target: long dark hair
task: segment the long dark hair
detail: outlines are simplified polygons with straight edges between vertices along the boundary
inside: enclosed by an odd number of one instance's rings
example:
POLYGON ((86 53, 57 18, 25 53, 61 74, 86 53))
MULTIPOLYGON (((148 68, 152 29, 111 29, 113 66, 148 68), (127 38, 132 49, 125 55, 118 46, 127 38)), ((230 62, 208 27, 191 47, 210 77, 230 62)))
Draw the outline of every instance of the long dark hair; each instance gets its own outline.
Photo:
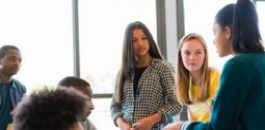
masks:
POLYGON ((229 4, 225 6, 218 11, 215 17, 215 22, 218 23, 218 24, 224 31, 225 27, 231 27, 233 23, 233 14, 235 6, 235 4, 229 4))
POLYGON ((235 53, 264 53, 264 48, 262 44, 262 40, 261 35, 259 29, 258 20, 258 16, 255 5, 249 0, 238 0, 235 7, 234 13, 234 17, 232 29, 232 45, 235 53))
POLYGON ((156 43, 151 33, 145 24, 139 21, 136 21, 131 23, 126 27, 123 44, 122 58, 122 62, 119 74, 117 78, 117 84, 116 97, 116 101, 120 102, 121 101, 123 84, 126 78, 130 78, 131 75, 133 71, 136 67, 136 57, 133 51, 133 31, 136 29, 141 29, 144 33, 145 34, 150 45, 150 47, 149 52, 152 58, 163 59, 162 55, 161 54, 160 49, 156 43))

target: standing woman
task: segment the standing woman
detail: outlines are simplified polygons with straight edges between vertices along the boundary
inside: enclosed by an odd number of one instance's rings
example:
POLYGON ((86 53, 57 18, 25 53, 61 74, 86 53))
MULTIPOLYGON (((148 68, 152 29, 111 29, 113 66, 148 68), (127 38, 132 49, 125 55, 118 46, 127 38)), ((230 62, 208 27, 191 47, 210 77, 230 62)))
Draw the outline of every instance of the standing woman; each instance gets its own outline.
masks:
POLYGON ((191 130, 265 130, 264 116, 265 117, 265 64, 265 53, 258 25, 258 17, 255 6, 250 0, 238 0, 233 11, 233 5, 227 5, 218 12, 216 16, 213 28, 215 36, 215 42, 219 56, 226 56, 230 54, 236 55, 225 64, 221 77, 220 86, 213 109, 211 121, 208 123, 195 122, 197 123, 179 122, 175 123, 175 125, 164 130, 176 130, 180 129, 191 130), (234 18, 230 24, 229 20, 232 13, 234 13, 234 18))
POLYGON ((175 73, 173 67, 163 59, 158 47, 153 38, 153 37, 148 29, 143 23, 137 21, 129 24, 125 32, 123 48, 122 63, 117 79, 115 90, 112 101, 111 110, 111 114, 115 124, 122 130, 160 130, 164 124, 166 124, 172 121, 172 116, 180 113, 183 107, 177 102, 177 98, 175 90, 175 73))
POLYGON ((182 38, 180 41, 178 50, 177 55, 178 53, 177 68, 177 94, 179 102, 184 105, 187 105, 188 109, 188 117, 189 121, 197 121, 208 122, 210 119, 212 103, 217 92, 219 87, 220 73, 214 69, 209 67, 208 58, 208 50, 205 41, 201 35, 194 33, 190 33, 182 38))

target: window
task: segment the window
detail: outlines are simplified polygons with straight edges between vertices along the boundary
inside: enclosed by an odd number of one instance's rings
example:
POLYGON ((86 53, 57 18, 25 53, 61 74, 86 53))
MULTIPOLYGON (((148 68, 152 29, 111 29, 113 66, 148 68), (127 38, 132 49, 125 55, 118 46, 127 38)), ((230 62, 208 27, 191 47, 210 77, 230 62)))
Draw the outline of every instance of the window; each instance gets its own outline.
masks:
MULTIPOLYGON (((90 82, 93 90, 94 94, 113 93, 117 73, 121 63, 122 49, 123 39, 125 30, 128 24, 135 21, 141 21, 147 25, 156 40, 157 29, 156 16, 156 1, 154 0, 92 0, 79 0, 79 14, 80 22, 79 20, 80 34, 80 72, 81 78, 85 79, 90 82)), ((118 129, 114 124, 110 116, 110 110, 111 98, 106 98, 104 99, 94 99, 93 102, 95 106, 95 110, 94 110, 89 118, 96 124, 106 124, 104 125, 97 125, 96 127, 100 130, 108 130, 106 129, 114 130, 118 129)))
POLYGON ((224 58, 220 58, 217 53, 215 47, 213 43, 214 38, 213 31, 213 24, 214 18, 217 12, 224 6, 230 3, 234 3, 237 1, 235 0, 184 0, 184 9, 185 15, 184 13, 185 19, 185 33, 187 34, 191 32, 195 32, 201 34, 206 41, 209 53, 209 60, 210 66, 216 68, 221 71, 224 64, 231 56, 226 57, 224 58))
POLYGON ((21 71, 14 77, 23 83, 28 88, 28 92, 40 85, 48 85, 55 86, 64 76, 73 75, 73 61, 72 18, 72 10, 71 1, 61 0, 5 0, 0 2, 0 15, 1 19, 0 26, 0 45, 9 44, 16 45, 21 50, 22 56, 22 62, 21 71))
POLYGON ((258 15, 259 17, 259 25, 263 41, 263 42, 265 46, 265 18, 264 14, 261 14, 265 12, 265 2, 263 1, 258 1, 257 3, 256 1, 258 15))
POLYGON ((151 32, 156 39, 156 4, 155 0, 146 0, 142 1, 128 0, 79 0, 80 34, 80 61, 81 77, 87 80, 92 84, 93 90, 95 94, 104 93, 112 93, 114 89, 115 81, 116 76, 121 63, 121 56, 123 39, 125 30, 127 26, 130 22, 137 21, 141 21, 147 25, 151 32))

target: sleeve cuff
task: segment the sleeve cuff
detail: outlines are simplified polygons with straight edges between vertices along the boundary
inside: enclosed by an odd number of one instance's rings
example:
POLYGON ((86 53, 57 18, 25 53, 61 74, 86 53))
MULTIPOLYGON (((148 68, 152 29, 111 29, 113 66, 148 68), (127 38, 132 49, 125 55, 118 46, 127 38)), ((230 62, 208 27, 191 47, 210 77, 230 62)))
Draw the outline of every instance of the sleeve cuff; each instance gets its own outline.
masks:
POLYGON ((116 123, 118 117, 123 115, 119 114, 118 114, 116 115, 115 116, 113 120, 116 127, 117 126, 118 127, 117 121, 116 123))
POLYGON ((186 130, 187 126, 192 123, 188 121, 187 121, 185 122, 181 125, 181 126, 180 130, 186 130))

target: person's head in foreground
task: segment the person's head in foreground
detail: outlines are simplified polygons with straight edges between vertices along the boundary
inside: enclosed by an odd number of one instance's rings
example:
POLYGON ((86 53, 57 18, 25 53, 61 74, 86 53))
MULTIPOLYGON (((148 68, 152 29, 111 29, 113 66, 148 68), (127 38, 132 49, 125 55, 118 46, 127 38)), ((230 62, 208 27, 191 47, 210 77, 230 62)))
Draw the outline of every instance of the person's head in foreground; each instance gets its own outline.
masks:
POLYGON ((15 109, 13 112, 14 126, 14 130, 83 130, 82 125, 78 122, 82 120, 83 116, 86 112, 87 101, 87 97, 80 92, 72 88, 61 88, 59 89, 50 91, 46 90, 41 91, 36 93, 32 93, 31 95, 25 97, 19 105, 15 109))
POLYGON ((87 114, 86 112, 83 118, 83 120, 86 120, 87 118, 91 113, 91 112, 94 108, 94 106, 92 100, 93 93, 90 85, 87 81, 78 77, 72 76, 66 76, 68 77, 64 77, 58 84, 57 88, 61 88, 63 87, 67 88, 71 88, 71 87, 81 92, 86 95, 88 100, 87 101, 87 114))
POLYGON ((237 4, 229 4, 225 6, 216 14, 213 27, 213 31, 215 36, 214 42, 216 46, 217 50, 218 53, 220 57, 224 57, 231 54, 246 53, 264 53, 264 48, 262 44, 261 35, 259 30, 258 21, 258 17, 256 9, 253 3, 249 0, 238 0, 237 4))

